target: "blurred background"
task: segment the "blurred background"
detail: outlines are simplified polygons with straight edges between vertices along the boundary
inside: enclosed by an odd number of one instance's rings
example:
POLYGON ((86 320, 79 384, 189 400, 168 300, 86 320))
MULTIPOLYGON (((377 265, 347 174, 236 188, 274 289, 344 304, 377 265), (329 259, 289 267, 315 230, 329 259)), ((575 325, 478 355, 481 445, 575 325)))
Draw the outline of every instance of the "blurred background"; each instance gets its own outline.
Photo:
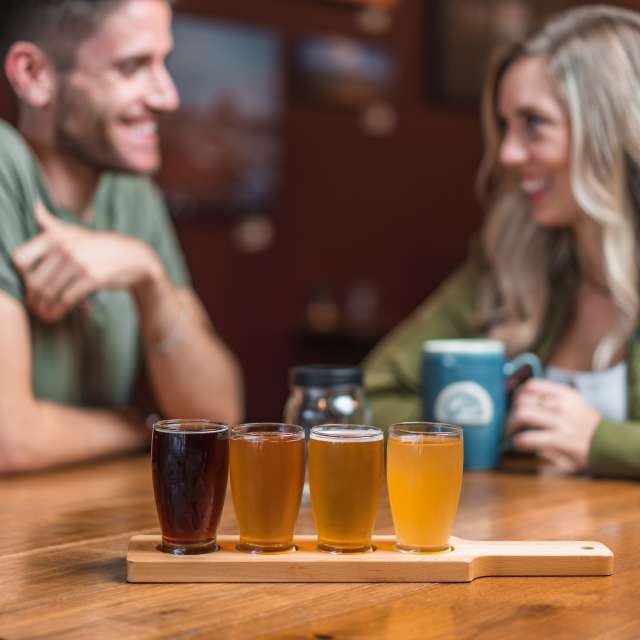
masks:
MULTIPOLYGON (((287 370, 296 363, 357 363, 461 261, 483 218, 472 189, 482 150, 477 101, 489 52, 496 43, 519 36, 547 14, 581 3, 564 0, 214 0, 180 0, 175 23, 176 49, 169 66, 182 95, 182 109, 164 124, 164 168, 157 178, 166 195, 195 285, 217 329, 238 356, 244 368, 247 396, 247 417, 251 420, 280 420, 288 389, 287 370)), ((0 87, 0 116, 13 121, 16 114, 10 93, 4 83, 0 87)), ((616 4, 640 10, 640 0, 628 0, 616 4)))

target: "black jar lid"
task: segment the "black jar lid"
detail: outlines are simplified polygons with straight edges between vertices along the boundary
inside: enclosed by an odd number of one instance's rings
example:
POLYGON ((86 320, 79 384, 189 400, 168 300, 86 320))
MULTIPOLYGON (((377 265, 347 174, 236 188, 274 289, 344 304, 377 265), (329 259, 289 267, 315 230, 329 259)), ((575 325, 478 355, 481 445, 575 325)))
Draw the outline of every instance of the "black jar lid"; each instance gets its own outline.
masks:
POLYGON ((290 368, 290 381, 292 385, 301 386, 326 386, 363 385, 363 373, 361 368, 356 366, 324 365, 305 365, 290 368))

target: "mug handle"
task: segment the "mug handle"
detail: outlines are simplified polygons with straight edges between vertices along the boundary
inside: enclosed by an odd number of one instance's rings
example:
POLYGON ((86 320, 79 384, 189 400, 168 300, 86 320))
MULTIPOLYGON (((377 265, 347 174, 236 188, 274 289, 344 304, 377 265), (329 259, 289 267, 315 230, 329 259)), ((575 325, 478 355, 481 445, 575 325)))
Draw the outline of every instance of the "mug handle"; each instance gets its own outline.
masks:
POLYGON ((505 377, 510 378, 517 373, 521 369, 527 365, 531 368, 533 377, 539 378, 543 377, 542 365, 538 356, 530 352, 526 352, 517 356, 511 360, 506 362, 503 370, 505 377))
MULTIPOLYGON (((503 369, 503 373, 507 379, 507 386, 510 387, 511 378, 520 371, 523 367, 527 366, 531 369, 533 377, 540 378, 544 377, 541 362, 537 355, 529 352, 525 352, 506 362, 503 369)), ((501 448, 503 454, 512 450, 512 445, 510 439, 504 439, 501 448)), ((512 391, 511 387, 509 390, 512 391)))

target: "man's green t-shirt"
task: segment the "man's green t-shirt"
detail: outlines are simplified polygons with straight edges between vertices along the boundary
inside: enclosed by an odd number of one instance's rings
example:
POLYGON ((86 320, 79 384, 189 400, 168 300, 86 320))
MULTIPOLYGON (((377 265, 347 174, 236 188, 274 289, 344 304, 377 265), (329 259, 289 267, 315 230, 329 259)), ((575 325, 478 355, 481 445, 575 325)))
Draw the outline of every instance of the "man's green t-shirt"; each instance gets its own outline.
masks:
MULTIPOLYGON (((89 223, 83 222, 51 201, 37 160, 19 133, 7 123, 0 121, 0 289, 24 304, 25 294, 23 282, 11 259, 15 249, 40 233, 34 212, 34 205, 39 199, 57 218, 97 230, 114 232, 138 238, 153 247, 175 285, 184 287, 189 281, 187 270, 162 198, 149 178, 120 174, 105 174, 94 197, 95 219, 89 223)), ((73 309, 62 321, 47 325, 29 313, 32 344, 32 374, 34 395, 39 398, 76 406, 117 408, 130 404, 134 385, 141 361, 141 343, 137 311, 128 290, 99 290, 89 297, 90 304, 73 309)))

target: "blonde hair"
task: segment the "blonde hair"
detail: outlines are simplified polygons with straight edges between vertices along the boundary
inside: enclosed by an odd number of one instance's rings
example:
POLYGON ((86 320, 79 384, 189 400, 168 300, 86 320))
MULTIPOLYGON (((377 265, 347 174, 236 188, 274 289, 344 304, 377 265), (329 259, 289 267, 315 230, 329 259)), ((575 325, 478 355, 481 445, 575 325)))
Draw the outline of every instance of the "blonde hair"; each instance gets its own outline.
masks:
POLYGON ((480 319, 492 336, 504 340, 510 353, 530 348, 540 336, 550 303, 552 283, 565 281, 573 289, 578 281, 578 266, 570 230, 554 230, 538 226, 528 214, 524 198, 514 179, 501 169, 498 159, 501 137, 496 104, 498 88, 506 70, 512 63, 525 57, 539 57, 545 60, 568 117, 571 140, 571 186, 580 209, 598 225, 607 284, 619 314, 614 329, 602 339, 595 352, 593 364, 596 369, 605 368, 635 329, 639 308, 637 247, 637 217, 640 211, 640 16, 632 11, 599 5, 569 10, 552 19, 525 41, 509 47, 496 58, 483 94, 483 125, 486 149, 478 177, 478 188, 489 210, 483 232, 484 249, 491 268, 491 276, 484 284, 479 311, 480 319))

